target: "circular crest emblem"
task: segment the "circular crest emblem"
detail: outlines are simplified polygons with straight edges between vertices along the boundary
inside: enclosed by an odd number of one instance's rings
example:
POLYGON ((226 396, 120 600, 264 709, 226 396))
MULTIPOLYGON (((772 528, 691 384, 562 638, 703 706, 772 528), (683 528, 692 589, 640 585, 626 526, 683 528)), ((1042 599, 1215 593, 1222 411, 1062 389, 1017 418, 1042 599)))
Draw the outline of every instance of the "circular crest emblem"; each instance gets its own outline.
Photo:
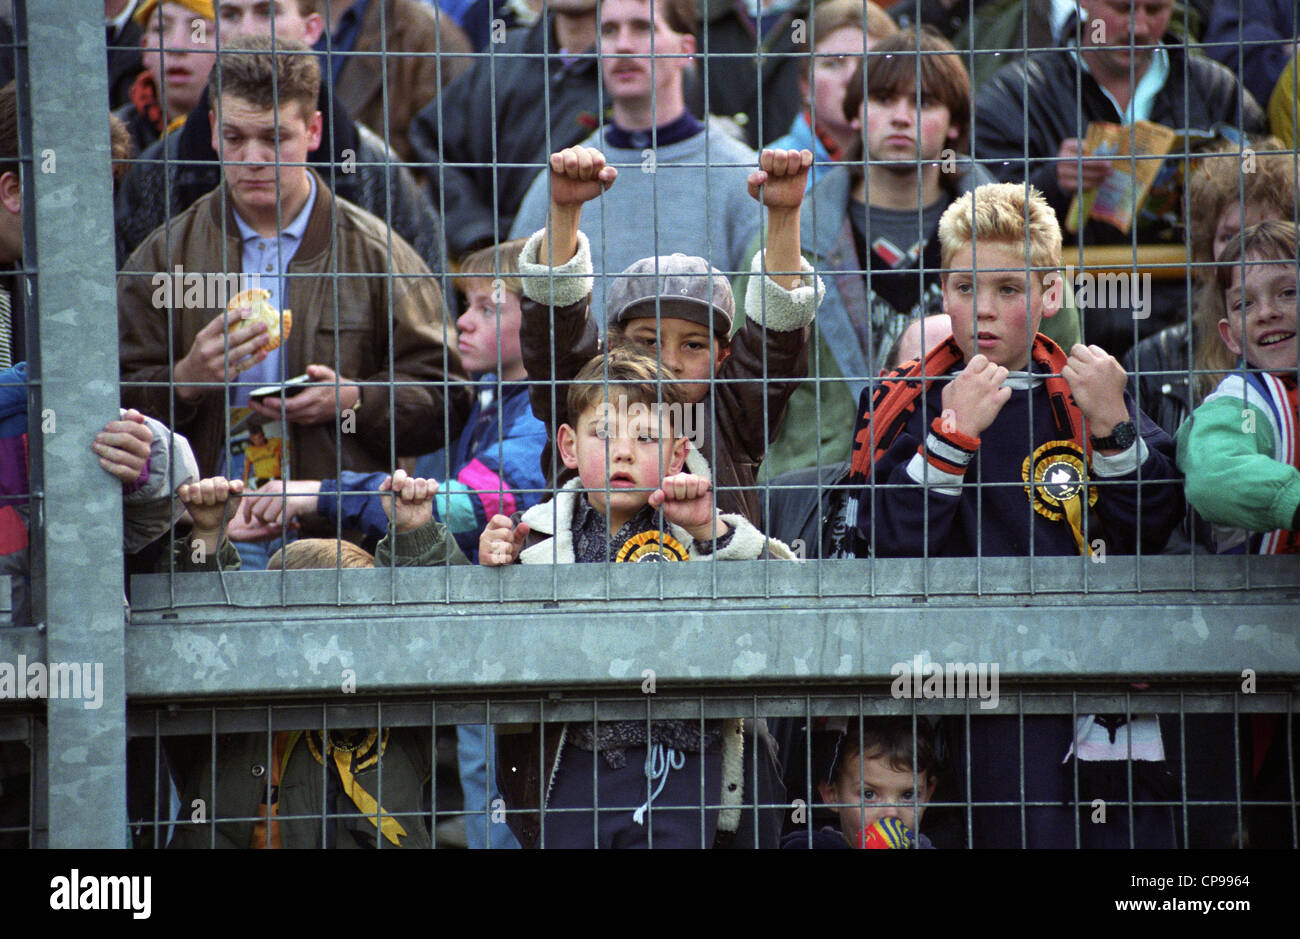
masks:
POLYGON ((616 562, 652 562, 685 561, 689 560, 689 555, 684 546, 670 534, 656 530, 651 530, 635 535, 623 543, 616 556, 616 562))
MULTIPOLYGON (((1074 441, 1049 441, 1036 449, 1023 463, 1022 476, 1026 483, 1026 492, 1038 513, 1054 521, 1066 520, 1071 503, 1080 498, 1084 487, 1084 458, 1082 450, 1074 441)), ((1088 493, 1088 505, 1094 505, 1098 497, 1097 486, 1091 486, 1088 493)))
POLYGON ((330 756, 337 751, 353 753, 353 772, 360 772, 378 763, 388 744, 389 736, 389 728, 385 728, 381 739, 376 728, 367 730, 344 731, 332 730, 324 738, 320 731, 310 731, 305 735, 310 752, 317 762, 323 764, 325 756, 330 756))

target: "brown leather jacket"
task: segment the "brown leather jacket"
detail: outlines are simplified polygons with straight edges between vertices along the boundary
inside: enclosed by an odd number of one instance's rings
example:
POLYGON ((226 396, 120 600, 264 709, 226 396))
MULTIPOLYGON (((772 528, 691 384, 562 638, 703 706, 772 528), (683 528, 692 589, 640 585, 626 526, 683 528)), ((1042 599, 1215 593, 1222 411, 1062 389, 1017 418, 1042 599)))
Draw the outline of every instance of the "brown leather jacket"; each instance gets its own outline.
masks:
POLYGON ((335 93, 351 117, 384 138, 405 162, 411 160, 413 152, 407 134, 414 115, 440 94, 441 89, 472 66, 472 43, 448 14, 436 12, 434 7, 415 0, 371 0, 352 51, 371 55, 348 55, 335 86, 335 93), (386 74, 388 127, 385 133, 384 88, 386 74))
MULTIPOLYGON (((289 275, 319 274, 289 278, 287 306, 293 311, 292 327, 284 349, 286 376, 300 375, 312 363, 327 365, 349 379, 365 382, 420 382, 396 387, 363 385, 362 407, 356 411, 354 433, 333 422, 312 425, 292 424, 289 449, 295 478, 324 478, 337 473, 336 450, 341 438, 342 468, 365 472, 391 470, 390 431, 395 435, 397 455, 415 455, 437 449, 460 433, 472 402, 455 347, 454 328, 443 322, 440 285, 409 245, 394 233, 390 233, 379 219, 331 193, 318 176, 316 198, 302 241, 287 268, 289 275), (372 274, 368 277, 330 277, 333 272, 372 274)), ((188 437, 204 476, 215 473, 227 430, 223 389, 212 388, 194 405, 173 398, 169 384, 172 365, 189 351, 199 330, 224 309, 213 306, 183 308, 181 291, 176 289, 172 308, 163 304, 162 273, 240 272, 242 253, 234 213, 219 187, 147 238, 127 261, 124 271, 118 283, 122 402, 160 419, 188 437)))
MULTIPOLYGON (((686 428, 697 453, 688 457, 686 470, 712 479, 720 512, 741 515, 756 525, 762 519, 756 476, 769 443, 779 431, 791 393, 808 371, 808 326, 825 291, 805 261, 805 284, 794 291, 783 291, 769 278, 750 277, 746 309, 767 311, 768 326, 748 316, 731 338, 729 355, 716 372, 717 383, 701 402, 703 419, 686 428), (699 467, 697 454, 709 465, 699 467)), ((583 366, 603 350, 598 324, 590 312, 590 257, 585 234, 579 233, 580 251, 568 264, 554 268, 555 278, 546 275, 552 268, 535 263, 539 232, 525 246, 519 263, 523 280, 521 350, 528 376, 533 412, 548 428, 548 442, 542 454, 542 471, 560 485, 574 476, 553 453, 557 426, 570 422, 566 401, 569 384, 583 366), (549 292, 554 308, 545 303, 549 292), (588 274, 586 281, 572 274, 588 274), (565 302, 576 293, 576 302, 565 302)))

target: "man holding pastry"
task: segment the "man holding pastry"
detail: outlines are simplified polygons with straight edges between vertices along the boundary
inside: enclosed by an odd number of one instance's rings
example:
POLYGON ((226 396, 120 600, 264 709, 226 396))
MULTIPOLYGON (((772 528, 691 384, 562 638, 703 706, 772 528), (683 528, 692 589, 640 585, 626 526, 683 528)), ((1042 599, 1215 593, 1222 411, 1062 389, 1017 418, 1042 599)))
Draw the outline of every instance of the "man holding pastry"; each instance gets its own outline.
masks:
POLYGON ((202 474, 241 477, 245 446, 253 433, 282 438, 281 475, 308 478, 336 475, 339 468, 368 472, 392 467, 398 457, 436 450, 458 433, 471 405, 450 324, 443 322, 440 285, 411 247, 379 219, 339 197, 306 165, 308 154, 321 143, 322 117, 316 106, 320 77, 316 60, 301 43, 247 36, 240 51, 219 54, 220 96, 212 115, 212 143, 222 158, 223 184, 146 239, 127 261, 118 290, 124 402, 167 421, 191 438, 202 474))

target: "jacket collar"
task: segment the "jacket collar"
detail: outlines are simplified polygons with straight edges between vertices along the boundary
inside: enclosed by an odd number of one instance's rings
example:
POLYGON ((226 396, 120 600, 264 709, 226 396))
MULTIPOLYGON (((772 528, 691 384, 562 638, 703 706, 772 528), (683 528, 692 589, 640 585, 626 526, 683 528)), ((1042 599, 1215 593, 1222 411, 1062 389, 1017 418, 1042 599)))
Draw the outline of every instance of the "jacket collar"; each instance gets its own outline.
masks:
POLYGON ((548 563, 573 563, 575 559, 572 534, 572 522, 576 508, 576 500, 582 497, 580 480, 575 477, 567 482, 555 495, 553 499, 533 506, 522 514, 521 521, 527 522, 534 533, 551 536, 525 548, 519 553, 519 563, 529 564, 548 563))
MULTIPOLYGON (((317 257, 330 247, 330 223, 334 197, 329 188, 315 170, 308 167, 307 172, 312 175, 316 184, 316 198, 293 263, 317 257)), ((238 264, 243 252, 239 247, 240 231, 232 202, 223 183, 210 197, 208 209, 212 224, 220 231, 223 221, 222 213, 224 209, 227 238, 234 243, 233 253, 234 263, 238 264)))
POLYGON ((852 188, 852 179, 846 166, 838 166, 826 173, 815 185, 804 201, 801 211, 802 249, 819 257, 826 257, 832 252, 841 230, 846 215, 852 188), (815 202, 817 206, 815 213, 812 208, 815 202))
MULTIPOLYGON (((804 201, 801 211, 801 249, 819 258, 825 258, 833 252, 846 220, 853 182, 846 165, 839 165, 828 171, 816 183, 804 201)), ((966 155, 958 155, 955 194, 959 196, 982 184, 995 181, 989 172, 966 155)))
MULTIPOLYGON (((532 533, 547 536, 552 536, 524 548, 518 556, 519 563, 574 563, 575 558, 572 533, 572 526, 578 499, 582 497, 581 481, 575 476, 557 491, 553 499, 532 506, 521 515, 520 520, 529 524, 532 533)), ((709 464, 703 455, 692 444, 688 449, 685 470, 712 480, 709 464)), ((672 523, 667 523, 672 534, 684 544, 692 543, 689 534, 672 523)))

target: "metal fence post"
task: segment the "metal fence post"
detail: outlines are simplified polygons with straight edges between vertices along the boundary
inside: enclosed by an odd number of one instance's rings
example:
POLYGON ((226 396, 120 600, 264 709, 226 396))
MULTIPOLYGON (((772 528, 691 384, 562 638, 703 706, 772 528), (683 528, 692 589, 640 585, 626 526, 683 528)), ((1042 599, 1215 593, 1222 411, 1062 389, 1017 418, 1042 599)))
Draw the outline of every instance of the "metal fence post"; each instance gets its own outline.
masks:
POLYGON ((102 665, 102 706, 91 709, 87 700, 51 696, 48 702, 48 799, 49 847, 127 847, 123 566, 120 486, 100 469, 90 448, 95 432, 116 416, 119 401, 114 250, 103 6, 96 0, 67 0, 17 5, 18 36, 27 38, 27 81, 19 70, 32 164, 26 167, 24 201, 26 264, 36 270, 35 341, 31 356, 31 468, 38 494, 32 517, 34 618, 46 627, 47 662, 102 665))

